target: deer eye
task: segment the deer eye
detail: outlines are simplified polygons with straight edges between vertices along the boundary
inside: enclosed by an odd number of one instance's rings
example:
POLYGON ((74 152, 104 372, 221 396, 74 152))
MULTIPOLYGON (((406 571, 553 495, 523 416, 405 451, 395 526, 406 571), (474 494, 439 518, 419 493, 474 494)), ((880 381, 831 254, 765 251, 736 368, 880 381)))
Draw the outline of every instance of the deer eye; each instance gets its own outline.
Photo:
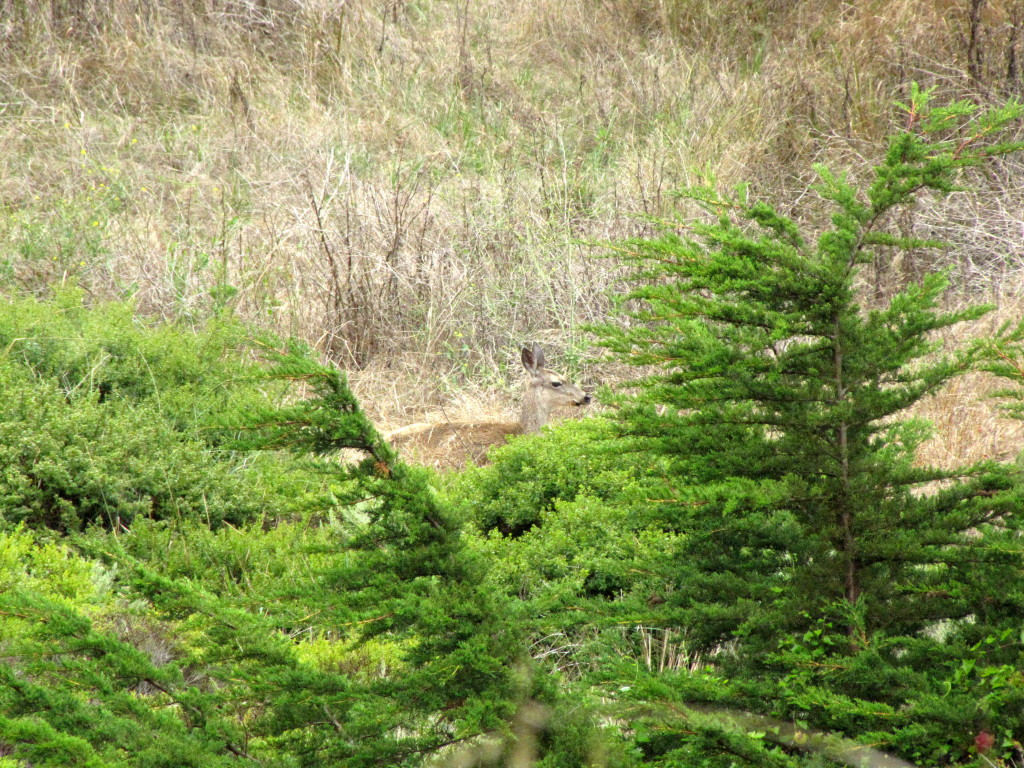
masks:
POLYGON ((551 381, 551 386, 555 388, 559 388, 562 386, 562 382, 558 381, 551 381))

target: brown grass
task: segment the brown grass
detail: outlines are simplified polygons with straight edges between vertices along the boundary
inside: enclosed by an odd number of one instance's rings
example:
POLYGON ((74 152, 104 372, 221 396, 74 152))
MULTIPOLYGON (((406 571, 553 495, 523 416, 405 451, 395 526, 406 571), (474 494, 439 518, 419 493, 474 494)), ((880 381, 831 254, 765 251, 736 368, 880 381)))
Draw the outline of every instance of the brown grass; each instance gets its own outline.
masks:
MULTIPOLYGON (((992 396, 998 391, 1008 388, 1009 383, 990 374, 980 372, 966 375, 953 380, 938 393, 922 400, 912 409, 912 415, 926 419, 934 425, 934 435, 922 447, 918 454, 918 464, 950 469, 984 460, 1014 461, 1024 449, 1024 422, 1006 416, 1000 408, 1001 400, 992 396)), ((943 334, 943 343, 948 348, 960 347, 979 337, 991 337, 1006 321, 1019 322, 1024 310, 1019 299, 1004 301, 1003 305, 979 320, 949 329, 943 334)))
POLYGON ((1024 448, 1024 424, 1018 420, 1004 417, 989 396, 996 390, 1005 386, 990 376, 982 374, 972 374, 954 381, 940 393, 923 402, 914 410, 916 415, 930 420, 935 426, 935 436, 922 447, 918 457, 920 464, 945 468, 954 468, 983 460, 1014 461, 1024 448))
MULTIPOLYGON (((408 423, 443 407, 453 418, 506 408, 519 377, 514 352, 524 340, 544 341, 559 358, 585 359, 588 345, 577 326, 606 316, 617 268, 580 243, 650 233, 653 220, 677 215, 671 191, 708 169, 725 185, 743 182, 811 226, 823 213, 807 189, 813 161, 864 175, 898 117, 892 106, 912 79, 938 88, 939 97, 993 102, 1022 91, 1022 15, 1016 0, 941 0, 671 3, 654 0, 445 1, 199 0, 186 4, 157 0, 22 0, 0 4, 0 272, 11 289, 41 291, 56 282, 77 280, 96 296, 133 295, 143 313, 200 319, 226 305, 253 323, 307 339, 348 370, 372 414, 388 424, 408 423)), ((937 266, 953 265, 961 294, 1003 299, 1019 293, 1024 192, 1019 161, 1007 161, 973 180, 977 193, 924 201, 905 227, 952 243, 943 254, 915 254, 870 276, 879 291, 937 266)), ((570 373, 601 379, 601 371, 577 368, 570 373)))

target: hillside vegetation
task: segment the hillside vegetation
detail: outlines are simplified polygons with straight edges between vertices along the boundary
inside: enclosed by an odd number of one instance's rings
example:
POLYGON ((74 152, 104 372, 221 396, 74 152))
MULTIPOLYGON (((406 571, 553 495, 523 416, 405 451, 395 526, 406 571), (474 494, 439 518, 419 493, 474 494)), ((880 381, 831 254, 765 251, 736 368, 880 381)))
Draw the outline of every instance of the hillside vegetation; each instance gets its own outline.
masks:
MULTIPOLYGON (((801 220, 814 221, 820 209, 804 192, 816 161, 860 175, 877 159, 881 141, 900 121, 893 107, 912 79, 948 98, 995 99, 1022 90, 1021 8, 1014 0, 906 0, 868 3, 645 0, 494 2, 322 2, 318 0, 199 0, 187 4, 122 0, 71 2, 19 0, 1 10, 0 239, 5 283, 30 292, 74 280, 97 298, 131 296, 144 314, 201 319, 227 306, 249 322, 303 338, 351 372, 373 415, 390 424, 408 423, 430 406, 501 403, 501 390, 518 377, 515 352, 523 341, 537 338, 578 361, 587 343, 575 328, 605 316, 617 269, 587 243, 643 234, 678 210, 672 191, 711 171, 725 187, 744 181, 801 220)), ((914 231, 951 241, 941 260, 958 265, 957 286, 987 295, 1016 292, 1023 197, 1019 161, 1009 159, 977 178, 975 197, 921 201, 914 231)), ((913 253, 868 277, 879 292, 931 267, 934 256, 913 253)))
POLYGON ((1024 6, 1013 0, 838 2, 617 0, 510 3, 290 0, 12 0, 0 14, 0 768, 418 767, 671 768, 1024 767, 1024 468, 1019 457, 1024 427, 1024 102, 1024 6), (483 465, 443 474, 404 462, 383 428, 459 411, 510 410, 525 340, 541 341, 570 380, 601 387, 597 412, 502 444, 483 465))

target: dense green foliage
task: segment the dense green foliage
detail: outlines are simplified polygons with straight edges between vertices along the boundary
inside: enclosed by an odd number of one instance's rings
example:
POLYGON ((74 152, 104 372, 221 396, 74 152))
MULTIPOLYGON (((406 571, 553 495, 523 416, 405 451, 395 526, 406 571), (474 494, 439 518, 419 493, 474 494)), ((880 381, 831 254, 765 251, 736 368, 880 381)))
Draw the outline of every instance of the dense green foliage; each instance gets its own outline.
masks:
POLYGON ((218 448, 214 433, 199 428, 214 412, 265 396, 252 378, 256 368, 244 359, 242 330, 235 323, 212 323, 201 334, 172 326, 147 325, 135 319, 130 305, 115 303, 87 309, 79 291, 64 291, 51 301, 15 299, 0 309, 0 384, 5 394, 0 406, 0 499, 0 521, 74 532, 93 523, 116 529, 139 517, 203 519, 210 526, 247 521, 259 515, 263 504, 279 505, 285 502, 284 490, 218 448))
MULTIPOLYGON (((125 375, 116 387, 69 394, 53 371, 79 376, 75 363, 61 346, 33 363, 8 355, 5 369, 19 402, 46 406, 9 408, 8 447, 52 442, 49 453, 23 451, 24 495, 60 498, 60 518, 47 513, 49 507, 8 494, 0 550, 6 583, 0 602, 4 664, 0 743, 6 752, 37 765, 215 765, 233 763, 288 765, 414 765, 430 755, 457 746, 505 750, 520 708, 558 700, 560 691, 532 676, 526 643, 508 599, 488 589, 479 557, 465 549, 456 518, 439 505, 425 471, 401 465, 367 420, 338 372, 315 361, 303 346, 225 336, 208 369, 190 353, 203 345, 186 330, 103 324, 103 316, 132 317, 124 308, 109 306, 89 311, 73 295, 49 304, 25 300, 12 311, 46 316, 47 305, 92 328, 98 357, 127 335, 126 369, 141 355, 152 389, 125 375), (156 474, 177 506, 168 514, 144 482, 156 474), (194 420, 158 402, 187 403, 176 388, 192 391, 194 420), (193 376, 176 377, 158 362, 184 358, 193 376), (47 543, 55 531, 69 533, 93 526, 69 544, 47 543), (161 357, 143 357, 150 333, 162 337, 161 357), (201 482, 201 505, 188 506, 192 484, 201 482), (355 465, 338 460, 343 450, 363 455, 355 465)), ((591 721, 568 717, 553 726, 545 752, 577 754, 591 721)), ((17 338, 31 342, 34 327, 22 322, 17 338)))
MULTIPOLYGON (((703 674, 714 681, 711 688, 684 679, 683 701, 730 706, 858 736, 922 763, 968 760, 976 736, 992 733, 1004 757, 1024 730, 1024 687, 1015 672, 1024 657, 1024 640, 1019 631, 1024 595, 1016 586, 1024 553, 1019 536, 1022 498, 1016 471, 990 463, 947 470, 918 466, 914 455, 928 428, 900 414, 973 364, 970 353, 941 350, 932 333, 986 311, 945 312, 939 307, 945 276, 933 273, 878 307, 862 307, 855 286, 860 269, 899 250, 931 245, 890 231, 893 215, 926 191, 943 194, 954 191, 959 170, 1021 147, 999 141, 1000 131, 1024 112, 1017 103, 985 114, 965 103, 930 109, 927 94, 915 90, 907 111, 908 130, 894 137, 871 185, 863 193, 822 167, 817 192, 835 208, 830 227, 812 239, 768 205, 702 188, 687 192, 709 215, 656 239, 630 243, 625 258, 634 265, 634 288, 622 299, 631 323, 600 328, 603 343, 622 361, 655 369, 641 384, 641 395, 622 400, 621 425, 624 438, 669 462, 660 510, 667 528, 681 532, 672 567, 673 592, 648 620, 654 624, 689 627, 697 651, 718 654, 703 674)), ((657 749, 691 756, 735 753, 736 743, 716 744, 681 727, 657 749)))
POLYGON ((862 306, 856 285, 861 270, 901 249, 930 245, 892 233, 891 222, 920 195, 953 191, 961 170, 1021 147, 1000 141, 1000 131, 1024 112, 1018 105, 986 113, 963 103, 932 109, 927 94, 914 90, 906 126, 863 191, 822 168, 817 193, 836 211, 829 225, 812 234, 742 190, 727 196, 710 185, 684 193, 706 213, 621 248, 631 271, 619 318, 595 331, 613 355, 645 372, 624 394, 605 393, 615 412, 512 440, 485 466, 443 478, 402 463, 369 422, 341 373, 299 343, 251 338, 227 319, 200 328, 142 323, 128 304, 87 305, 75 290, 46 300, 17 298, 0 310, 0 766, 391 766, 446 765, 635 766, 1018 765, 1024 757, 1024 592, 1020 470, 993 462, 946 470, 923 466, 915 455, 928 426, 905 417, 908 407, 979 363, 1020 384, 1021 331, 963 350, 942 348, 935 333, 986 311, 943 311, 944 276, 930 275, 880 305, 862 306))

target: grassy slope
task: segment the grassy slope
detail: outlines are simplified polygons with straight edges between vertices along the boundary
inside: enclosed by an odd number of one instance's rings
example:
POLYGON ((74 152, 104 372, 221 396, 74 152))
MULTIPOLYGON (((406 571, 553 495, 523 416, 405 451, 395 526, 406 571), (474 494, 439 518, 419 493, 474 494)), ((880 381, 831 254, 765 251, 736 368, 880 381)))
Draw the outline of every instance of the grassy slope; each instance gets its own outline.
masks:
MULTIPOLYGON (((307 338, 348 369, 363 369, 354 382, 378 420, 393 424, 411 421, 430 405, 502 400, 518 373, 513 350, 527 337, 547 342, 570 368, 586 345, 573 326, 603 316, 615 269, 580 242, 640 234, 675 211, 671 192, 703 168, 728 185, 743 181, 809 221, 820 213, 805 191, 814 161, 859 172, 876 156, 895 116, 891 105, 912 78, 949 96, 993 100, 1021 89, 1021 12, 1014 0, 908 0, 868 3, 535 0, 530 3, 415 1, 337 3, 324 0, 201 0, 183 12, 179 3, 120 0, 68 3, 23 0, 0 11, 0 201, 0 268, 6 285, 36 291, 58 281, 77 279, 96 295, 133 294, 144 313, 201 317, 228 303, 244 317, 307 338)), ((977 180, 981 194, 923 206, 915 228, 949 236, 964 282, 999 295, 1016 291, 1020 229, 1024 204, 1019 163, 977 180)), ((923 255, 872 276, 878 290, 930 266, 923 255)))
MULTIPOLYGON (((541 0, 530 4, 439 2, 336 3, 325 0, 197 0, 186 17, 171 2, 24 2, 0 10, 0 268, 5 289, 44 292, 51 284, 76 279, 95 296, 132 294, 146 314, 201 319, 226 302, 255 322, 306 337, 347 367, 364 366, 355 378, 373 414, 384 421, 415 421, 413 411, 442 401, 503 398, 518 370, 512 349, 525 337, 548 342, 560 364, 584 348, 573 324, 602 315, 615 270, 575 241, 644 233, 651 218, 672 215, 671 189, 706 167, 728 184, 744 180, 809 219, 820 214, 803 191, 814 160, 859 171, 871 161, 894 116, 890 104, 910 77, 950 95, 996 100, 1006 83, 1012 1, 989 0, 982 22, 980 51, 971 56, 969 2, 877 2, 849 9, 838 3, 541 0)), ((310 565, 296 542, 334 544, 332 531, 284 524, 271 531, 178 532, 137 525, 133 553, 178 576, 209 562, 205 578, 243 606, 310 565)), ((1017 264, 1024 197, 1019 164, 977 180, 981 195, 922 206, 920 226, 956 238, 950 258, 975 290, 1002 299, 1016 293, 1017 264)), ((19 533, 9 537, 0 585, 37 586, 93 613, 127 642, 181 655, 170 629, 129 614, 108 587, 114 576, 59 546, 19 533)), ((1021 441, 974 399, 984 384, 963 381, 930 407, 947 439, 935 456, 998 452, 1021 441)), ((385 645, 364 647, 358 655, 323 636, 298 644, 306 661, 377 669, 396 653, 385 645)), ((877 276, 879 289, 927 264, 906 263, 877 276)))

